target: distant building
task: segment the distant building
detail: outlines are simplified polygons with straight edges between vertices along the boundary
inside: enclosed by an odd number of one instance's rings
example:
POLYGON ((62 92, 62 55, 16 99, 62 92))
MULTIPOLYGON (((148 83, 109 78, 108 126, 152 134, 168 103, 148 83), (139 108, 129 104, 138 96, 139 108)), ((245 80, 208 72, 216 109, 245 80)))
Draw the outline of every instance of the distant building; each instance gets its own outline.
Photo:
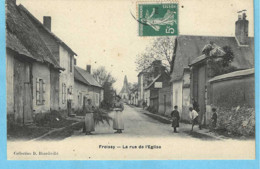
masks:
MULTIPOLYGON (((160 90, 166 88, 170 86, 170 78, 169 74, 165 71, 161 71, 157 76, 145 89, 145 98, 144 100, 151 111, 155 113, 159 113, 164 114, 166 110, 166 107, 160 108, 162 109, 164 109, 159 112, 159 108, 161 103, 166 106, 166 97, 163 94, 162 98, 158 97, 160 96, 160 90)), ((164 69, 162 68, 161 68, 162 70, 164 69)))
POLYGON ((140 107, 144 101, 150 102, 147 100, 148 96, 145 92, 145 88, 160 74, 165 70, 165 67, 162 66, 162 61, 160 60, 155 60, 149 67, 144 70, 141 71, 138 75, 138 103, 140 107))
POLYGON ((126 77, 125 75, 124 80, 123 86, 119 94, 124 102, 129 103, 129 99, 130 95, 129 85, 127 79, 127 75, 126 77))

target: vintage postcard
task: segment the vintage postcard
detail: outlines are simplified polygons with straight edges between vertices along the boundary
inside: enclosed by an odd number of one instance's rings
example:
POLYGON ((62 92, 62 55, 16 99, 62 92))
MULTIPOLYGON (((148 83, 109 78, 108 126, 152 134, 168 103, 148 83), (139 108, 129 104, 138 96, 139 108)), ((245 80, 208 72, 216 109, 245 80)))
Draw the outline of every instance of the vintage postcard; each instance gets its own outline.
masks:
POLYGON ((7 146, 7 160, 199 160, 231 160, 238 159, 249 160, 256 158, 255 133, 255 69, 254 4, 253 0, 144 0, 100 0, 5 0, 6 28, 6 96, 7 146))

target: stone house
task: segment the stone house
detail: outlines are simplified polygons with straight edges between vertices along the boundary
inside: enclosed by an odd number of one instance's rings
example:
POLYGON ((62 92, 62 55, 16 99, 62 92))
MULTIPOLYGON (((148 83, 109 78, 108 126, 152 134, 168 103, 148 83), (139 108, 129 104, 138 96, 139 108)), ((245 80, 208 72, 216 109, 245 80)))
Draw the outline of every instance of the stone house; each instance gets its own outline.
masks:
POLYGON ((73 108, 75 111, 80 110, 83 108, 83 104, 84 98, 90 99, 92 100, 92 104, 99 108, 100 104, 103 100, 104 91, 101 85, 94 79, 93 75, 91 75, 91 69, 90 65, 87 65, 87 69, 85 70, 77 66, 74 66, 74 81, 75 79, 74 86, 74 91, 73 95, 74 99, 74 104, 73 108))
POLYGON ((162 72, 166 70, 165 69, 162 65, 162 61, 160 60, 156 60, 152 62, 152 63, 149 67, 142 71, 138 74, 138 103, 140 107, 145 100, 149 105, 149 91, 145 90, 146 87, 162 72))
POLYGON ((243 16, 239 16, 238 20, 236 22, 235 33, 235 37, 207 36, 196 36, 182 35, 177 37, 175 43, 175 51, 174 49, 175 58, 173 68, 171 71, 172 93, 173 93, 172 100, 172 105, 178 105, 182 120, 189 120, 188 113, 188 107, 192 105, 192 98, 198 101, 200 108, 201 114, 205 114, 206 110, 205 105, 205 93, 206 89, 205 85, 209 79, 205 76, 206 67, 204 63, 206 57, 202 53, 203 48, 210 43, 216 44, 218 46, 222 47, 227 46, 231 48, 234 54, 234 59, 231 65, 239 69, 246 69, 254 67, 254 37, 248 37, 248 22, 243 13, 243 16))
POLYGON ((69 100, 73 97, 74 75, 74 56, 78 56, 67 44, 54 34, 51 30, 51 16, 43 16, 43 24, 27 10, 23 5, 19 5, 19 10, 23 12, 25 17, 27 17, 37 30, 40 36, 59 64, 64 70, 59 73, 59 74, 55 72, 51 71, 50 75, 50 79, 54 85, 51 89, 52 98, 50 98, 51 110, 66 110, 73 106, 74 102, 69 100))
POLYGON ((53 97, 51 89, 56 87, 56 83, 51 80, 51 73, 58 75, 60 71, 65 70, 60 65, 41 37, 35 26, 21 8, 17 6, 15 0, 6 1, 6 67, 7 77, 6 81, 7 85, 7 115, 8 121, 13 121, 20 124, 25 124, 33 122, 37 114, 49 112, 51 109, 51 98, 53 97))
POLYGON ((130 104, 133 105, 138 106, 138 90, 139 89, 135 88, 130 92, 130 104))
POLYGON ((164 89, 170 86, 170 77, 167 72, 163 71, 145 88, 146 97, 145 100, 147 102, 147 106, 149 106, 150 111, 154 112, 155 113, 159 113, 163 114, 166 112, 167 102, 166 104, 167 100, 166 95, 160 95, 160 90, 164 89), (165 104, 165 108, 164 106, 165 104))

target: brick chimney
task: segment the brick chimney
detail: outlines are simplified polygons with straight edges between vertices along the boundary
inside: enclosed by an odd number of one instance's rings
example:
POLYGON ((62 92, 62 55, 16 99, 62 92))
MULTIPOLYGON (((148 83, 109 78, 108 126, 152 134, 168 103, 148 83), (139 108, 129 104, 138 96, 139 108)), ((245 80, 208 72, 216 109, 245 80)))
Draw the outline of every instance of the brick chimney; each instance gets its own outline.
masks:
POLYGON ((43 24, 50 32, 51 30, 51 17, 49 16, 44 16, 43 19, 43 24))
POLYGON ((243 10, 238 12, 238 19, 235 23, 235 36, 239 45, 247 45, 248 37, 248 26, 249 22, 250 21, 246 20, 247 15, 246 14, 246 10, 243 10))
POLYGON ((86 70, 90 75, 91 73, 91 65, 86 65, 86 70))

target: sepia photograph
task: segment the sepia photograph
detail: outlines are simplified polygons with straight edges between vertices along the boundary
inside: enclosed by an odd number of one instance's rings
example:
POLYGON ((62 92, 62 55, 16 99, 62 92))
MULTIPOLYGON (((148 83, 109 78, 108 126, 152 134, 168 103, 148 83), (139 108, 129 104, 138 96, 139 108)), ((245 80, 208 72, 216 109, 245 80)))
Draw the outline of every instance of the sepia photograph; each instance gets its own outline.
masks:
POLYGON ((5 0, 6 31, 6 113, 7 131, 7 160, 14 160, 211 160, 252 160, 256 158, 255 131, 255 53, 254 22, 254 0, 170 0, 166 1, 150 0, 99 0, 5 0))

